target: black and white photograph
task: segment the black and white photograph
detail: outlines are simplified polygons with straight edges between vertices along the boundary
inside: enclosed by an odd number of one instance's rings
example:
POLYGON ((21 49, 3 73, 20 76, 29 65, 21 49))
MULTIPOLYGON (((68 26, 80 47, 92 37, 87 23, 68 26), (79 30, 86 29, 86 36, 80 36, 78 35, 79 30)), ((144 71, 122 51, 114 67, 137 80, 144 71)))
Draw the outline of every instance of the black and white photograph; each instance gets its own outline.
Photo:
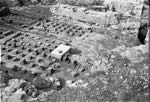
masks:
POLYGON ((150 30, 149 5, 149 0, 0 0, 0 102, 150 102, 149 97, 150 86, 149 67, 149 36, 150 30))

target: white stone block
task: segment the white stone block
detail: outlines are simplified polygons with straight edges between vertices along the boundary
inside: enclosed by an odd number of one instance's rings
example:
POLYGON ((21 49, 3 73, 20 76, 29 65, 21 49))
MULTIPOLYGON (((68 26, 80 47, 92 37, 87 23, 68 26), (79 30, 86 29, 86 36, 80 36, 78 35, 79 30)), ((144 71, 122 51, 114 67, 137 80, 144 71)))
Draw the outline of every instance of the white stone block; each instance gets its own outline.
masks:
POLYGON ((56 58, 60 59, 67 53, 68 53, 71 48, 70 46, 65 46, 67 45, 60 44, 58 47, 51 52, 51 56, 56 58))

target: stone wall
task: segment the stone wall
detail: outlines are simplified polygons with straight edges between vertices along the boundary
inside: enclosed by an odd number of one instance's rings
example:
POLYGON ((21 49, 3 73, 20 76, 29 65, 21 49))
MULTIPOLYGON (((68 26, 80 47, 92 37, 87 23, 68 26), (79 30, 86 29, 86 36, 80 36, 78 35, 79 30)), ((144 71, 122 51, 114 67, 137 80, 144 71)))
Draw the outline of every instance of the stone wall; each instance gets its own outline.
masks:
POLYGON ((85 5, 83 6, 96 5, 102 5, 104 1, 105 0, 57 0, 59 3, 73 5, 78 5, 82 6, 85 5))
POLYGON ((74 19, 83 21, 93 23, 100 25, 112 24, 116 24, 117 23, 117 19, 115 18, 115 14, 118 14, 115 12, 110 12, 112 11, 104 12, 100 12, 92 10, 88 10, 84 7, 80 7, 67 5, 63 4, 56 4, 58 5, 54 5, 51 9, 51 12, 55 14, 65 16, 70 17, 74 19))

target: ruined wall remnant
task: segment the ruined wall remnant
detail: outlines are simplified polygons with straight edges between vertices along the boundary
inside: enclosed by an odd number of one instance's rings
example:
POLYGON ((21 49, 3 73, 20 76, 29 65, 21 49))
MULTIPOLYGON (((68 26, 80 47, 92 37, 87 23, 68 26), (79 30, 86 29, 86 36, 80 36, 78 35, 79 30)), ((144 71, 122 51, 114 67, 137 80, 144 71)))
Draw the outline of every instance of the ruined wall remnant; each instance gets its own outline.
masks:
POLYGON ((102 5, 104 1, 105 0, 56 0, 59 2, 63 4, 76 5, 83 6, 96 5, 102 5))
POLYGON ((136 13, 136 9, 140 7, 138 6, 141 6, 143 4, 143 0, 105 0, 104 5, 109 5, 110 9, 115 9, 116 13, 117 12, 125 13, 129 11, 134 12, 136 13))
POLYGON ((116 24, 117 23, 117 19, 115 18, 115 14, 117 14, 117 12, 110 12, 112 11, 104 12, 100 12, 91 10, 87 10, 85 7, 81 7, 73 6, 62 4, 58 4, 54 6, 51 9, 51 10, 54 14, 67 16, 77 20, 81 20, 82 21, 94 23, 100 25, 112 24, 116 24))
MULTIPOLYGON (((93 10, 89 10, 89 8, 81 6, 80 7, 76 5, 77 6, 73 6, 72 4, 60 2, 59 4, 55 5, 52 7, 51 8, 52 13, 57 14, 55 15, 60 15, 70 17, 74 19, 83 21, 93 23, 100 25, 112 25, 116 24, 121 21, 117 19, 117 15, 119 14, 123 14, 125 16, 131 16, 135 17, 135 18, 140 20, 141 16, 141 14, 143 6, 143 0, 105 0, 102 4, 103 10, 97 11, 93 10), (60 4, 61 3, 63 4, 60 4)), ((67 2, 67 0, 63 0, 61 1, 67 2)), ((76 1, 71 1, 74 2, 76 1)), ((93 7, 92 5, 91 7, 93 7)))

